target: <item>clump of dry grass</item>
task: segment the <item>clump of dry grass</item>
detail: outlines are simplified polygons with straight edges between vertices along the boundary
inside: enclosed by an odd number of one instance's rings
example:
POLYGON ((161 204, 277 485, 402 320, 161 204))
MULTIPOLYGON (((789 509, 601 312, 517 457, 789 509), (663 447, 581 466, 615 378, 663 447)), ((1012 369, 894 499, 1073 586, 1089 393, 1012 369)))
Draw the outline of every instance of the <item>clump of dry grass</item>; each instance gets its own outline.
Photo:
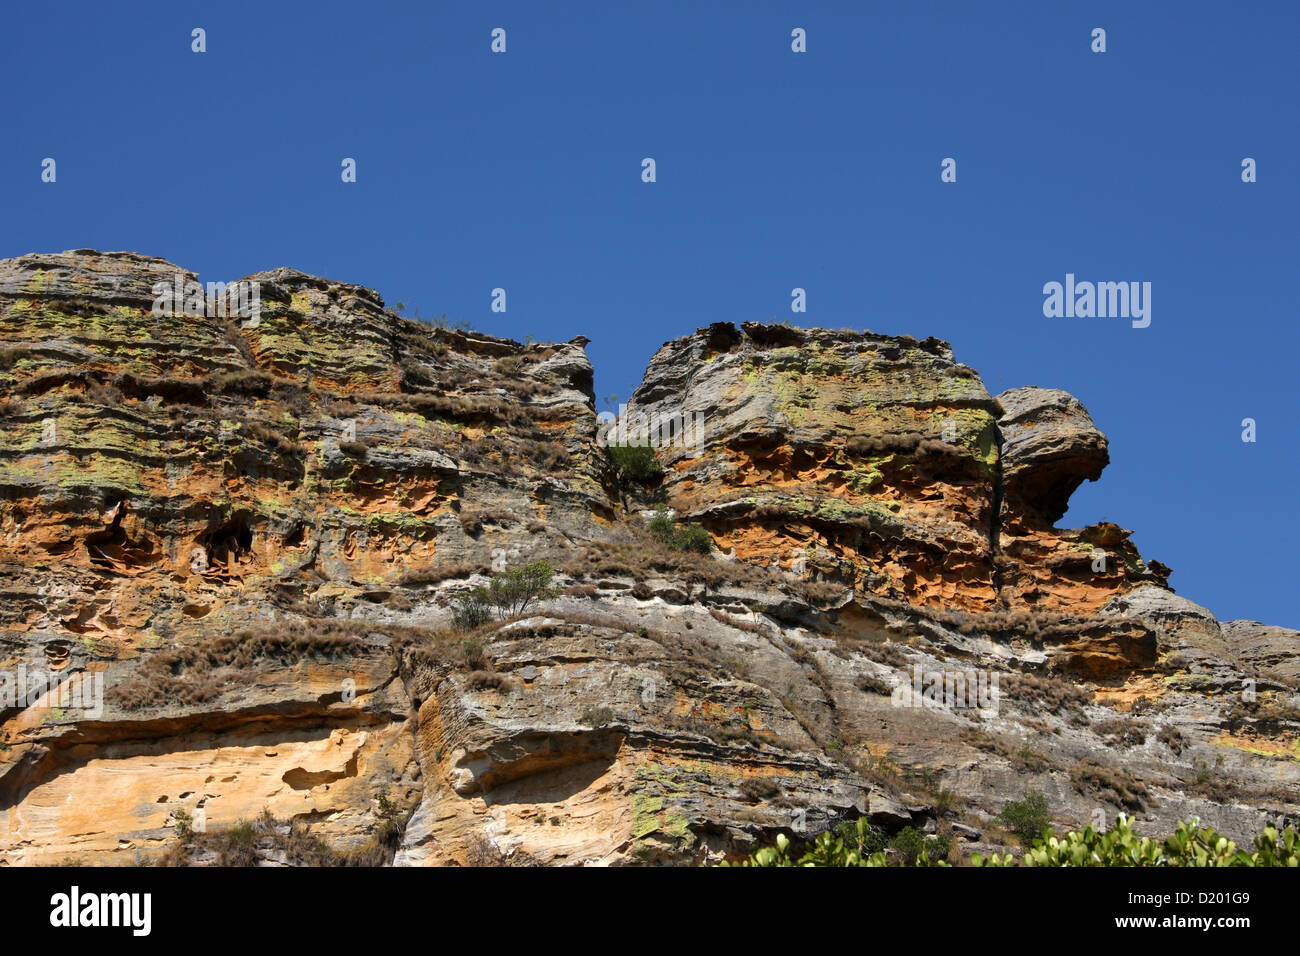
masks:
POLYGON ((1263 693, 1248 701, 1241 700, 1234 704, 1225 716, 1225 726, 1233 731, 1246 730, 1272 736, 1288 731, 1295 731, 1300 725, 1300 707, 1273 693, 1263 693))
POLYGON ((1117 747, 1121 749, 1144 744, 1146 740, 1146 729, 1138 722, 1128 719, 1116 718, 1097 722, 1093 727, 1094 732, 1105 739, 1105 743, 1109 746, 1117 747))
POLYGON ((766 634, 765 630, 761 625, 754 622, 733 616, 715 608, 709 608, 710 616, 722 624, 751 633, 760 634, 766 634))
POLYGON ((893 686, 882 678, 872 675, 861 675, 856 682, 857 688, 865 693, 886 696, 892 695, 893 686))
POLYGON ((1110 798, 1133 810, 1143 810, 1148 792, 1145 784, 1123 771, 1109 767, 1090 757, 1084 757, 1070 771, 1071 782, 1079 793, 1102 798, 1110 798))
POLYGON ((402 830, 401 811, 381 793, 379 821, 370 839, 357 849, 343 851, 334 849, 301 822, 277 819, 267 810, 256 821, 241 821, 233 826, 201 832, 191 830, 187 816, 182 815, 178 823, 176 842, 156 860, 156 865, 164 867, 181 867, 190 865, 196 857, 215 856, 214 864, 221 867, 254 867, 264 859, 273 859, 283 853, 286 865, 298 867, 375 867, 389 865, 399 844, 402 830))
POLYGON ((491 567, 482 563, 459 563, 411 569, 402 573, 394 583, 399 586, 410 587, 438 583, 445 580, 467 578, 476 575, 489 573, 491 567))
POLYGON ((561 443, 554 441, 525 441, 522 446, 522 451, 526 459, 541 470, 550 471, 566 469, 572 464, 571 457, 567 449, 561 443))
POLYGON ((748 587, 761 591, 792 594, 815 606, 840 595, 843 587, 822 582, 800 581, 775 571, 742 562, 726 562, 697 552, 672 550, 639 519, 629 519, 615 529, 610 540, 587 542, 561 567, 562 571, 577 580, 598 580, 610 577, 629 577, 638 583, 657 577, 680 581, 692 588, 699 585, 706 592, 725 586, 748 587))
POLYGON ((767 801, 782 794, 782 788, 778 777, 772 776, 755 776, 744 779, 740 786, 740 791, 743 797, 751 802, 767 801))
POLYGON ((1039 773, 1056 768, 1048 755, 1027 746, 1014 747, 1002 739, 974 728, 964 728, 959 736, 961 741, 979 750, 1002 758, 1008 761, 1015 770, 1024 773, 1039 773))
POLYGON ((463 531, 470 536, 476 536, 481 532, 485 524, 501 526, 508 526, 517 523, 517 518, 512 512, 498 509, 481 509, 462 507, 458 515, 463 531))
POLYGON ((1073 712, 1078 716, 1083 706, 1091 702, 1093 698, 1093 691, 1089 688, 1044 676, 1011 673, 999 675, 999 695, 1002 699, 1020 702, 1035 702, 1043 705, 1042 709, 1052 713, 1073 712))
POLYGON ((906 667, 910 662, 908 655, 899 645, 888 641, 863 641, 852 644, 852 649, 860 653, 869 660, 892 667, 906 667))
POLYGON ((471 690, 475 691, 496 690, 502 693, 510 693, 516 688, 516 682, 508 676, 491 670, 476 670, 471 672, 466 679, 466 686, 471 690))
POLYGON ((143 659, 133 680, 109 690, 109 697, 126 710, 172 705, 190 705, 208 702, 219 697, 229 682, 238 680, 242 671, 258 661, 289 663, 309 658, 339 660, 360 653, 367 644, 357 633, 365 624, 328 620, 307 622, 286 622, 264 630, 247 629, 231 634, 208 637, 196 643, 156 651, 143 659))
POLYGON ((1187 744, 1187 740, 1180 730, 1172 725, 1166 725, 1161 727, 1157 735, 1157 740, 1165 745, 1176 755, 1180 755, 1187 744))

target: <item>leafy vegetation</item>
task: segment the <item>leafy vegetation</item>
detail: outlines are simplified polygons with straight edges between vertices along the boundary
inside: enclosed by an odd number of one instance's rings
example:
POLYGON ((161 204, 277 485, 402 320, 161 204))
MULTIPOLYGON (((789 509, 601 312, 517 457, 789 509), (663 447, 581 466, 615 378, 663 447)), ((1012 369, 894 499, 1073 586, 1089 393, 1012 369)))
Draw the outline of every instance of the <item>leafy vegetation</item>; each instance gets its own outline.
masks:
POLYGON ((175 829, 178 838, 182 840, 190 839, 194 832, 192 814, 183 809, 178 809, 173 811, 171 815, 175 823, 175 829))
POLYGON ((722 866, 762 867, 882 867, 894 865, 923 866, 946 866, 942 859, 949 853, 950 845, 946 837, 928 838, 915 828, 906 827, 890 841, 863 817, 856 821, 842 823, 836 829, 819 834, 796 860, 791 855, 791 841, 783 834, 778 835, 774 846, 758 850, 736 865, 723 862, 722 866))
MULTIPOLYGON (((1290 826, 1281 831, 1271 824, 1256 838, 1254 852, 1238 848, 1234 842, 1208 827, 1201 827, 1198 820, 1180 822, 1175 833, 1163 841, 1140 836, 1133 831, 1127 817, 1121 813, 1115 827, 1103 833, 1089 826, 1081 831, 1071 831, 1060 838, 1052 837, 1040 839, 1025 854, 1023 866, 1111 867, 1116 866, 1166 867, 1300 867, 1300 833, 1290 826)), ((972 865, 1003 867, 1021 865, 1008 855, 985 858, 976 853, 971 859, 972 865)))
POLYGON ((904 865, 924 865, 922 858, 929 864, 937 864, 948 856, 951 848, 950 838, 943 835, 929 837, 922 831, 908 825, 890 840, 890 847, 898 853, 904 865))
POLYGON ((711 554, 713 540, 705 529, 697 525, 681 525, 670 516, 665 509, 660 508, 648 524, 653 535, 657 538, 671 551, 689 551, 705 555, 711 554))
POLYGON ((663 478, 663 469, 656 457, 653 449, 649 444, 641 445, 629 445, 608 445, 610 459, 614 466, 621 486, 626 487, 631 484, 650 485, 663 478))
MULTIPOLYGON (((976 867, 1057 866, 1121 867, 1300 867, 1300 832, 1289 826, 1282 830, 1269 824, 1256 839, 1253 852, 1237 848, 1236 843, 1208 827, 1201 827, 1198 820, 1179 823, 1176 832, 1164 841, 1136 835, 1127 817, 1121 813, 1113 829, 1101 833, 1090 826, 1058 838, 1047 833, 1040 836, 1020 861, 1008 854, 985 857, 973 853, 969 862, 976 867)), ((952 845, 946 837, 929 837, 909 826, 888 840, 863 818, 819 835, 797 857, 792 854, 792 843, 785 834, 777 835, 774 846, 759 849, 741 862, 721 866, 765 867, 816 866, 830 867, 943 866, 952 845)), ((1030 804, 1026 820, 1038 811, 1031 793, 1022 804, 1030 804)))
POLYGON ((376 794, 376 812, 377 822, 374 835, 375 841, 384 846, 395 847, 403 831, 405 814, 401 806, 389 796, 388 787, 383 787, 376 794))
POLYGON ((1021 801, 1008 801, 999 815, 1000 822, 1019 839, 1023 846, 1031 846, 1035 840, 1042 836, 1044 829, 1050 830, 1050 817, 1048 813, 1046 797, 1040 792, 1029 790, 1021 801))
POLYGON ((524 613, 533 603, 556 596, 551 584, 554 570, 548 562, 540 560, 494 575, 486 586, 479 586, 458 597, 453 612, 453 625, 462 630, 472 630, 486 623, 494 616, 499 620, 506 620, 524 613))

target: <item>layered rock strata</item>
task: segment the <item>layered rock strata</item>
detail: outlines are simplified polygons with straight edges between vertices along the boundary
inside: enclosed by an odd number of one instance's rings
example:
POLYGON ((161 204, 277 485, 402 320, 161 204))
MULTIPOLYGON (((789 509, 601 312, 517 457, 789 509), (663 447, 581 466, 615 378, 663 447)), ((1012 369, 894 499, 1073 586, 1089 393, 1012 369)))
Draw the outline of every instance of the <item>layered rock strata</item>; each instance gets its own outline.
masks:
MULTIPOLYGON (((992 396, 943 341, 857 332, 718 323, 666 344, 652 359, 629 414, 699 424, 698 442, 657 448, 664 479, 644 486, 619 478, 596 415, 584 342, 527 344, 398 317, 374 291, 282 268, 258 274, 258 317, 155 314, 155 285, 199 278, 159 258, 82 250, 0 261, 0 779, 0 865, 75 862, 111 865, 175 858, 196 818, 213 834, 269 812, 343 854, 362 852, 396 818, 401 834, 386 857, 398 865, 699 863, 733 858, 782 832, 801 837, 863 814, 891 832, 907 825, 952 836, 961 854, 1009 844, 994 818, 1007 800, 1040 789, 1063 827, 1126 811, 1155 833, 1193 814, 1242 840, 1266 819, 1295 818, 1297 794, 1296 632, 1252 622, 1227 622, 1168 590, 1168 568, 1140 557, 1126 530, 1108 523, 1070 531, 1056 528, 1078 483, 1098 479, 1109 458, 1104 436, 1072 395, 1029 387, 992 396), (557 569, 554 594, 466 636, 451 625, 459 599, 497 574, 542 559, 557 569), (667 549, 643 521, 659 507, 710 533, 709 556, 667 549), (999 681, 995 701, 935 700, 923 690, 929 675, 999 681), (49 674, 66 686, 102 687, 97 707, 38 692, 49 674)), ((296 859, 268 845, 257 850, 267 865, 296 859)))

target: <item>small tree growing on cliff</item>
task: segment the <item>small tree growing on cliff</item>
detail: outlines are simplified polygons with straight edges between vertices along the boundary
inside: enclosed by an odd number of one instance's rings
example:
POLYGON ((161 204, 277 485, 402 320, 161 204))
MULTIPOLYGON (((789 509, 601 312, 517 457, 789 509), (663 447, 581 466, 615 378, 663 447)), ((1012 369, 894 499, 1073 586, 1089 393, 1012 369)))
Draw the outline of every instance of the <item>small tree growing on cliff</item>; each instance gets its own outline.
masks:
POLYGON ((193 816, 189 812, 183 809, 175 809, 171 815, 175 822, 175 828, 177 836, 180 841, 184 841, 189 839, 194 835, 193 816))
POLYGON ((621 486, 626 488, 631 484, 649 485, 663 477, 663 469, 657 459, 653 448, 648 444, 640 445, 628 444, 626 445, 609 445, 608 449, 611 461, 615 468, 621 486))
POLYGON ((471 630, 486 623, 494 612, 498 620, 505 620, 523 613, 536 602, 554 597, 556 592, 551 586, 554 570, 548 561, 540 560, 492 576, 487 586, 479 586, 459 596, 453 614, 453 625, 462 630, 471 630))
POLYGON ((472 630, 486 623, 490 619, 492 607, 486 587, 479 586, 459 596, 456 600, 452 618, 454 627, 463 630, 472 630))
POLYGON ((523 613, 532 603, 554 597, 555 591, 550 586, 553 575, 553 567, 543 560, 529 563, 518 569, 512 569, 493 576, 488 587, 489 598, 497 609, 498 617, 503 620, 523 613))
POLYGON ((403 814, 400 805, 389 796, 388 787, 383 787, 377 791, 375 799, 377 806, 376 816, 378 821, 375 832, 377 842, 387 847, 395 846, 404 828, 402 820, 403 814))

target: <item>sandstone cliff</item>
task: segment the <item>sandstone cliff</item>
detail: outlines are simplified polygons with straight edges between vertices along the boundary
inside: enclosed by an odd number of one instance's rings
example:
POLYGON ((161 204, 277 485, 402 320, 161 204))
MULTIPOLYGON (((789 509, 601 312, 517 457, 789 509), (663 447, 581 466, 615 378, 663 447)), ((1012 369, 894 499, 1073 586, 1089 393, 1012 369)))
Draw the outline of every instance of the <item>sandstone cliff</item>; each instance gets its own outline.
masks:
POLYGON ((1006 800, 1040 789, 1060 824, 1082 825, 1124 809, 1161 832, 1193 815, 1242 840, 1269 818, 1295 818, 1299 777, 1296 632, 1246 621, 1225 623, 1167 588, 1168 568, 1142 558, 1122 527, 1055 528, 1080 482, 1098 479, 1109 458, 1105 439, 1078 399, 1058 390, 1021 387, 994 397, 943 341, 723 322, 663 345, 628 409, 643 416, 699 413, 703 442, 659 449, 664 479, 646 486, 620 481, 600 436, 584 342, 524 344, 399 318, 374 291, 283 269, 259 274, 259 320, 151 315, 154 283, 193 275, 159 258, 84 250, 0 260, 0 671, 102 678, 102 712, 0 698, 0 864, 148 862, 179 843, 178 821, 199 813, 213 831, 270 811, 344 853, 366 845, 397 806, 396 864, 714 862, 782 833, 805 836, 850 817, 953 833, 967 850, 1005 843, 992 818, 1006 800), (465 642, 451 622, 456 599, 500 570, 543 559, 558 569, 558 594, 465 642), (997 674, 1001 700, 995 709, 910 706, 916 672, 997 674), (647 532, 644 517, 659 507, 709 532, 710 555, 672 551, 647 532))

